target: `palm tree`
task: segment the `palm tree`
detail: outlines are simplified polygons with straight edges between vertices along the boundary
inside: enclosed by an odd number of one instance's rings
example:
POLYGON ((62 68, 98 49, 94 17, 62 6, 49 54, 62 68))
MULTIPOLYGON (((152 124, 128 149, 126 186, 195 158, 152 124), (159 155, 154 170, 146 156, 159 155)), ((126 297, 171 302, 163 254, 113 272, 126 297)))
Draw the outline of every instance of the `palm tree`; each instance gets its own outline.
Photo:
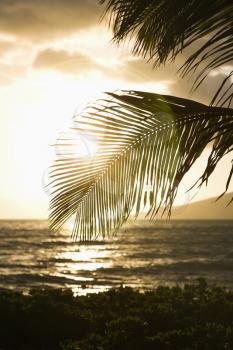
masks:
MULTIPOLYGON (((113 40, 118 43, 129 37, 134 43, 134 47, 133 52, 153 61, 155 67, 165 64, 169 61, 173 61, 183 52, 187 53, 188 57, 180 69, 181 76, 183 77, 194 74, 195 78, 193 86, 194 90, 198 88, 212 70, 227 64, 232 66, 233 60, 233 3, 229 0, 146 0, 100 0, 101 3, 107 3, 105 14, 109 15, 109 21, 113 28, 114 35, 113 40)), ((232 103, 233 93, 231 78, 233 75, 233 69, 231 69, 226 77, 224 78, 210 104, 217 104, 222 105, 232 103)))
MULTIPOLYGON (((224 103, 231 103, 230 89, 223 91, 227 78, 219 88, 212 102, 216 102, 217 97, 223 90, 219 103, 223 106, 208 106, 194 101, 176 97, 136 91, 122 91, 106 94, 104 98, 89 106, 76 120, 75 130, 80 133, 85 133, 97 140, 97 153, 93 156, 83 158, 70 155, 74 144, 72 140, 62 141, 66 148, 66 154, 56 162, 51 171, 51 184, 53 188, 50 217, 53 228, 57 229, 69 218, 75 214, 73 237, 88 240, 100 236, 104 237, 117 231, 133 211, 136 217, 144 206, 147 210, 147 214, 152 220, 161 212, 169 215, 181 180, 208 144, 212 147, 205 170, 199 180, 199 186, 207 181, 222 157, 233 150, 233 109, 223 107, 224 103)), ((154 60, 156 66, 176 57, 184 49, 205 36, 209 37, 206 42, 188 58, 182 69, 184 75, 195 71, 203 62, 207 62, 197 77, 195 83, 196 88, 205 77, 207 71, 225 63, 233 52, 228 44, 233 40, 233 6, 226 1, 211 1, 131 0, 109 0, 106 10, 110 15, 110 21, 114 30, 114 40, 119 42, 133 33, 135 38, 134 52, 154 60)), ((226 185, 227 190, 233 174, 233 167, 231 167, 226 185)))

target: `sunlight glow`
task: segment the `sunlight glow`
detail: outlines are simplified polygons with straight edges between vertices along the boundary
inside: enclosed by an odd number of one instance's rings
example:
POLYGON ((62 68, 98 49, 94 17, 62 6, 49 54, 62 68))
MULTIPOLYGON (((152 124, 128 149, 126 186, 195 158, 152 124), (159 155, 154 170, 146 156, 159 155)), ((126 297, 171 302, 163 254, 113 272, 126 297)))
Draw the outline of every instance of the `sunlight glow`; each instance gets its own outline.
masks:
MULTIPOLYGON (((0 155, 2 166, 0 176, 1 198, 2 206, 1 217, 8 218, 46 218, 48 213, 48 205, 49 199, 44 189, 49 165, 59 155, 65 156, 66 150, 59 146, 59 133, 64 130, 70 130, 73 126, 72 117, 78 114, 90 103, 103 96, 103 92, 124 89, 149 91, 171 95, 174 81, 170 80, 149 80, 146 71, 135 68, 133 64, 123 65, 129 61, 130 53, 130 46, 125 50, 110 44, 111 34, 99 25, 67 37, 44 43, 35 43, 31 45, 22 39, 19 43, 13 35, 0 34, 0 40, 4 43, 9 44, 9 49, 2 52, 1 63, 7 65, 1 70, 0 79, 2 84, 0 89, 1 119, 0 142, 0 155), (65 61, 49 67, 49 60, 43 69, 38 69, 32 64, 38 53, 46 49, 63 50, 74 57, 74 61, 65 61), (87 69, 82 69, 82 64, 73 67, 75 59, 78 55, 84 66, 88 62, 82 61, 82 53, 91 62, 87 69)), ((73 153, 78 157, 94 157, 97 150, 97 144, 95 139, 83 133, 76 136, 75 142, 71 147, 73 153)), ((210 190, 204 192, 205 197, 216 194, 218 185, 210 190)), ((185 197, 181 202, 186 201, 185 197)))
MULTIPOLYGON (((95 270, 99 268, 104 268, 109 267, 113 264, 112 263, 108 261, 102 262, 99 261, 102 259, 108 258, 109 254, 109 252, 102 249, 101 250, 80 245, 78 249, 76 246, 74 251, 70 251, 64 252, 58 256, 57 257, 60 261, 60 259, 64 259, 66 261, 65 264, 66 269, 70 271, 73 275, 76 271, 85 270, 95 270)), ((63 265, 62 263, 61 267, 62 269, 63 265)))
POLYGON ((76 150, 77 156, 82 157, 93 157, 96 153, 97 149, 97 145, 96 142, 87 135, 80 135, 80 141, 79 139, 76 146, 76 150))
POLYGON ((59 134, 55 147, 55 152, 58 158, 62 159, 67 158, 93 158, 97 151, 97 144, 95 138, 91 136, 84 132, 78 131, 80 130, 68 130, 63 132, 59 134))

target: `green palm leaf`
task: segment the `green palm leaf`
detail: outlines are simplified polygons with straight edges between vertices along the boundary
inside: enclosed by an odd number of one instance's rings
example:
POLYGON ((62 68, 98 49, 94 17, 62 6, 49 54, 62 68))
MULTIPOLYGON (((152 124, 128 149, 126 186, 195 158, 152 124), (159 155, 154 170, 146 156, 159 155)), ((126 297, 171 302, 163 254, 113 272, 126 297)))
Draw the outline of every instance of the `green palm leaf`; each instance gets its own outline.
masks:
MULTIPOLYGON (((233 150, 233 110, 215 107, 210 107, 193 101, 175 97, 135 91, 124 91, 117 93, 107 93, 105 98, 88 107, 82 114, 76 117, 74 131, 87 134, 97 139, 97 150, 96 155, 82 158, 72 153, 75 143, 72 139, 60 141, 61 145, 65 150, 52 168, 50 176, 53 189, 51 201, 51 216, 52 228, 58 229, 70 216, 75 215, 75 222, 73 232, 73 237, 87 240, 100 236, 104 237, 117 231, 120 226, 124 223, 133 211, 136 217, 144 207, 148 208, 147 212, 151 219, 155 218, 159 210, 169 214, 176 195, 178 185, 183 177, 208 144, 212 143, 212 151, 205 171, 199 182, 207 181, 219 160, 226 154, 233 150)), ((232 170, 229 175, 228 186, 232 175, 232 170)))
MULTIPOLYGON (((166 63, 169 59, 173 60, 185 49, 189 49, 188 57, 184 64, 180 70, 182 76, 199 72, 196 76, 193 87, 196 90, 211 70, 221 67, 227 64, 232 64, 233 58, 233 2, 228 0, 181 0, 177 1, 171 0, 100 0, 101 3, 107 3, 105 13, 109 14, 109 21, 113 28, 114 37, 112 38, 118 43, 128 37, 134 40, 134 53, 142 55, 153 61, 155 66, 166 63)), ((227 101, 230 105, 233 97, 232 86, 230 79, 233 73, 233 69, 225 80, 224 79, 212 100, 212 104, 224 105, 227 101)))

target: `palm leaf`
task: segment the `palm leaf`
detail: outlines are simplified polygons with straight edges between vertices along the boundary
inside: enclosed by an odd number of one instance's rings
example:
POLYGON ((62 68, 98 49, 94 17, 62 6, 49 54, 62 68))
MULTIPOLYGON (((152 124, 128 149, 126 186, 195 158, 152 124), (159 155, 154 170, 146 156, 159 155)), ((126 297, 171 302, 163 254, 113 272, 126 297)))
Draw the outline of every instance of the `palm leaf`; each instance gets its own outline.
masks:
MULTIPOLYGON (((90 137, 95 137, 97 141, 97 150, 96 155, 82 158, 76 155, 72 151, 75 145, 74 139, 59 142, 64 149, 62 157, 58 158, 51 170, 51 185, 53 189, 51 201, 51 212, 50 217, 53 229, 58 229, 66 220, 75 214, 75 222, 72 237, 87 240, 100 236, 104 237, 117 231, 120 226, 124 223, 133 211, 136 217, 144 207, 148 208, 147 213, 151 219, 155 218, 160 209, 169 215, 179 184, 183 177, 208 144, 212 143, 212 151, 205 171, 200 181, 207 181, 219 160, 233 149, 233 110, 216 107, 210 107, 197 102, 176 97, 136 91, 123 91, 116 93, 107 93, 105 97, 89 107, 80 115, 75 118, 74 132, 84 133, 90 137)), ((228 180, 228 187, 232 174, 232 170, 228 180)))
MULTIPOLYGON (((169 59, 173 60, 188 47, 191 52, 184 64, 180 69, 182 76, 199 72, 196 76, 194 83, 193 88, 197 89, 207 76, 210 71, 231 63, 233 59, 233 2, 228 0, 215 0, 209 1, 205 0, 201 1, 197 0, 181 0, 177 1, 171 0, 100 0, 101 3, 107 3, 105 13, 109 14, 109 22, 112 26, 114 35, 113 39, 118 43, 128 37, 134 40, 134 53, 147 57, 154 62, 155 67, 166 63, 169 59)), ((233 71, 229 74, 228 79, 224 79, 222 83, 221 88, 213 98, 212 103, 218 103, 222 105, 225 103, 231 103, 233 97, 232 88, 226 85, 226 81, 229 82, 233 71)))

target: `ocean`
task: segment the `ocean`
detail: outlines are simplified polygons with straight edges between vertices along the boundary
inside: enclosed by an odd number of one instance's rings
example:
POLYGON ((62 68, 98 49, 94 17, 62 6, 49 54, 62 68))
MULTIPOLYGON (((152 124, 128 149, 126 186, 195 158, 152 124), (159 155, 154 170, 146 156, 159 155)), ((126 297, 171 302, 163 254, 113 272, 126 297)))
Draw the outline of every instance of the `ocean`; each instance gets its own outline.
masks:
POLYGON ((84 294, 106 290, 112 287, 129 286, 142 290, 147 290, 162 285, 170 286, 193 282, 199 278, 205 278, 209 284, 223 285, 228 288, 233 289, 233 221, 159 221, 152 223, 140 220, 129 223, 120 231, 116 237, 103 241, 96 241, 86 244, 71 241, 70 232, 64 230, 58 233, 52 232, 48 229, 48 223, 44 221, 0 221, 0 288, 7 288, 19 290, 26 293, 32 288, 50 287, 71 288, 75 294, 84 294))

